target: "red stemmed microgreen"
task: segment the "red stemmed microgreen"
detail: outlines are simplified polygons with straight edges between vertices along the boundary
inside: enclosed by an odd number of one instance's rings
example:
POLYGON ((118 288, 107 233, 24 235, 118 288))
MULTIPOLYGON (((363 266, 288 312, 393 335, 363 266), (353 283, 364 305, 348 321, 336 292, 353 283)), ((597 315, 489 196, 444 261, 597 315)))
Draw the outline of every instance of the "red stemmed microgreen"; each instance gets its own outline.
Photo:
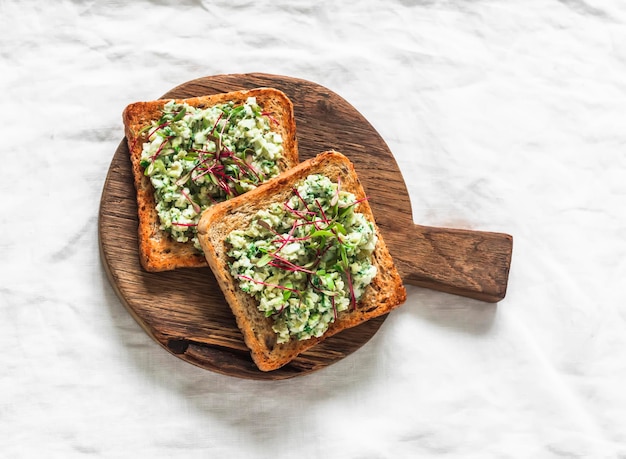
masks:
POLYGON ((209 135, 212 135, 218 125, 219 122, 223 116, 223 112, 221 112, 218 117, 211 130, 209 135))
POLYGON ((308 205, 308 204, 300 194, 296 187, 292 189, 293 193, 297 196, 300 201, 304 206, 308 213, 312 215, 315 215, 315 212, 311 211, 311 210, 308 205))
POLYGON ((314 272, 303 267, 295 264, 283 257, 282 257, 275 253, 269 254, 272 259, 268 264, 274 267, 288 271, 295 272, 301 272, 309 274, 314 274, 314 272))
POLYGON ((289 212, 295 215, 299 218, 305 220, 307 219, 307 215, 317 215, 314 213, 309 211, 305 212, 300 211, 293 208, 286 202, 283 205, 289 212))
POLYGON ((350 299, 351 305, 353 310, 355 310, 357 306, 356 303, 356 298, 353 285, 352 277, 349 268, 345 270, 345 274, 347 279, 348 284, 350 293, 350 299))
POLYGON ((147 137, 146 135, 147 140, 150 140, 151 138, 155 133, 171 124, 172 120, 168 120, 164 122, 155 127, 154 128, 153 130, 148 132, 147 137))
POLYGON ((193 199, 188 195, 190 194, 186 193, 184 189, 182 191, 181 189, 181 194, 191 203, 192 207, 196 213, 200 213, 201 212, 201 208, 200 205, 193 201, 193 199))
POLYGON ((323 221, 327 226, 329 225, 329 221, 318 199, 315 199, 315 202, 318 208, 321 215, 323 221))
MULTIPOLYGON (((172 119, 164 121, 158 125, 148 132, 146 137, 149 141, 153 135, 160 130, 165 128, 173 123, 182 119, 186 113, 186 107, 183 106, 179 111, 172 119)), ((149 128, 149 126, 145 126, 147 127, 143 129, 149 128)))
POLYGON ((279 123, 273 115, 272 113, 264 111, 264 112, 261 113, 261 115, 267 117, 273 124, 278 125, 279 125, 279 123))
POLYGON ((165 139, 159 146, 155 153, 150 157, 151 161, 154 162, 160 155, 162 153, 169 142, 174 136, 169 136, 165 138, 165 139))

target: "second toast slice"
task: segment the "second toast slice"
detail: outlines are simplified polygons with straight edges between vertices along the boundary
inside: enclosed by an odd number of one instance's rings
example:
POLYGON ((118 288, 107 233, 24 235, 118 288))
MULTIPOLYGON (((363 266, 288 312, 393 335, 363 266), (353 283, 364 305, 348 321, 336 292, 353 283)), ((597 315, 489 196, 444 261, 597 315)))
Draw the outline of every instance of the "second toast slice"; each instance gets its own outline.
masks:
POLYGON ((280 368, 317 343, 339 332, 389 312, 405 301, 406 291, 376 223, 363 188, 351 162, 341 153, 330 151, 302 163, 245 195, 214 206, 203 213, 198 226, 199 241, 228 303, 233 312, 254 361, 260 370, 269 371, 280 368))

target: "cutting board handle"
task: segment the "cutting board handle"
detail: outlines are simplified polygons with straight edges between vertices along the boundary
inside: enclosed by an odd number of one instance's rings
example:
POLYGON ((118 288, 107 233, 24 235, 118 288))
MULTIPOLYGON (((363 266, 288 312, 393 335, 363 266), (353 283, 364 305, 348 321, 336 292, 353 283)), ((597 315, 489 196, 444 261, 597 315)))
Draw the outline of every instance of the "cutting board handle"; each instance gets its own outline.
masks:
POLYGON ((414 225, 409 231, 405 231, 404 241, 395 241, 402 245, 402 250, 392 253, 405 283, 489 302, 497 302, 503 299, 506 293, 512 253, 512 236, 502 233, 433 227, 414 225))

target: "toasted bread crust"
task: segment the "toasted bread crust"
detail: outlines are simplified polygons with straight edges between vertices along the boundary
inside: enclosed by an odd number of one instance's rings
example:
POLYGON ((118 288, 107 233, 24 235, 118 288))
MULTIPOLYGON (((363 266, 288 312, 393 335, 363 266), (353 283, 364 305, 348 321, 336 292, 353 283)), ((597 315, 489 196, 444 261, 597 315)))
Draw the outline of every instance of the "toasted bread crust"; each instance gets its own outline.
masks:
POLYGON ((277 344, 276 335, 272 328, 272 321, 257 309, 256 300, 239 289, 236 281, 229 272, 226 237, 232 230, 247 227, 258 210, 266 208, 272 203, 286 201, 296 183, 311 174, 318 173, 324 174, 334 181, 341 177, 342 189, 352 192, 359 199, 366 198, 364 190, 350 161, 341 153, 330 151, 304 162, 257 188, 247 193, 245 197, 238 197, 212 207, 203 213, 198 226, 199 239, 209 264, 213 271, 228 303, 232 309, 254 361, 261 371, 270 371, 282 367, 303 352, 321 341, 341 331, 387 313, 403 303, 406 298, 406 291, 366 200, 359 205, 358 211, 374 224, 378 240, 371 262, 378 267, 378 273, 366 289, 355 310, 341 312, 337 319, 321 337, 300 341, 293 339, 289 343, 277 344))
MULTIPOLYGON (((190 268, 207 266, 206 258, 194 248, 192 242, 184 243, 176 242, 165 232, 159 229, 160 224, 156 208, 154 189, 149 178, 144 175, 140 162, 145 134, 139 134, 143 128, 153 120, 158 120, 162 115, 162 108, 171 98, 145 102, 138 102, 128 105, 123 112, 123 119, 132 167, 138 208, 138 235, 140 262, 144 269, 151 272, 165 271, 180 268, 190 268)), ((184 102, 195 107, 207 107, 231 101, 238 103, 245 102, 248 97, 256 97, 258 104, 278 121, 278 125, 272 124, 272 130, 280 133, 283 139, 283 160, 279 165, 281 172, 298 164, 298 154, 295 122, 292 103, 284 93, 272 88, 258 88, 252 89, 184 99, 175 99, 179 103, 184 102)))

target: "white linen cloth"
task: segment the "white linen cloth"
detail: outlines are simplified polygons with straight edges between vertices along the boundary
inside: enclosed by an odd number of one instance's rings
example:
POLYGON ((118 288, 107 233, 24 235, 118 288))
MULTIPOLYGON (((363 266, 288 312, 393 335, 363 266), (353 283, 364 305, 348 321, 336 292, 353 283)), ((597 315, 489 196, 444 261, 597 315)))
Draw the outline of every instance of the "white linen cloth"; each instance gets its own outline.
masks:
POLYGON ((332 458, 626 458, 626 128, 626 3, 619 0, 442 1, 437 0, 281 1, 45 1, 0 1, 0 123, 3 141, 0 191, 0 456, 10 458, 177 458, 332 458), (130 102, 153 99, 184 82, 206 75, 262 71, 307 79, 332 89, 353 104, 385 138, 406 179, 416 223, 510 233, 515 241, 507 298, 495 305, 411 287, 406 305, 393 313, 373 339, 353 355, 315 374, 279 382, 244 381, 199 369, 167 353, 141 330, 116 297, 99 259, 97 229, 99 200, 110 162, 123 134, 120 111, 130 102))

